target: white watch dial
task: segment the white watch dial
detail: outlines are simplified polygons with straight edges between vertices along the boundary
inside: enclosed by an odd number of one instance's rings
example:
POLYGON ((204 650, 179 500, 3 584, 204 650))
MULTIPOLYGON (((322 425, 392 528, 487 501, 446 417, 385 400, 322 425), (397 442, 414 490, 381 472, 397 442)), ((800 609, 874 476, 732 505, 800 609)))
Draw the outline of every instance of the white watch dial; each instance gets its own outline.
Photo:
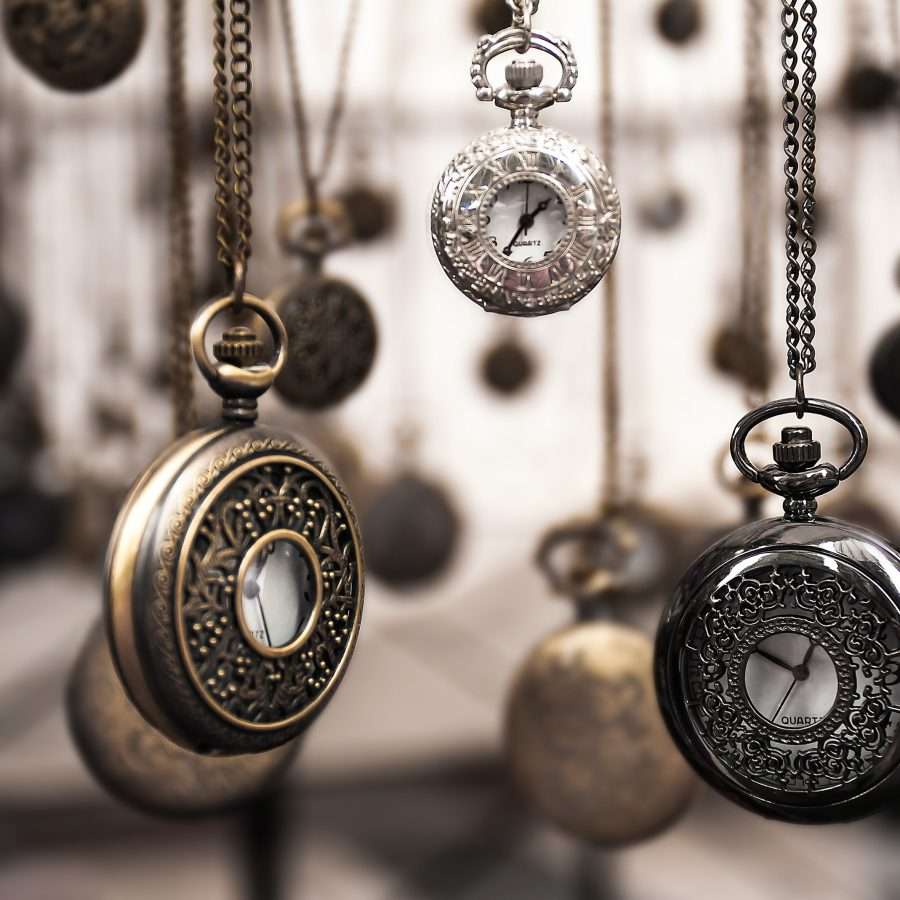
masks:
POLYGON ((567 217, 565 202, 550 186, 542 182, 523 179, 511 182, 497 192, 485 206, 486 223, 484 232, 497 251, 513 263, 522 264, 538 264, 553 255, 567 234, 567 217))

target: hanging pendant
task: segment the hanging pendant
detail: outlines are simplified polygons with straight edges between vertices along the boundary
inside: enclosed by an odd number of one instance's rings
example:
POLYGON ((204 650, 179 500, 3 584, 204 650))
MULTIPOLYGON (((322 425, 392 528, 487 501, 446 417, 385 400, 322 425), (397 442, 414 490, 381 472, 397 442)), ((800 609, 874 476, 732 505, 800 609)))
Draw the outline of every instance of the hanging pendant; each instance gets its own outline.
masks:
POLYGON ((635 629, 608 622, 582 622, 549 636, 531 652, 515 681, 507 707, 506 746, 511 769, 517 785, 540 813, 577 838, 606 846, 628 844, 651 837, 665 828, 688 807, 696 781, 670 739, 656 704, 653 683, 651 641, 635 629))
POLYGON ((242 304, 263 318, 274 338, 275 358, 271 365, 261 363, 263 344, 249 328, 231 328, 215 346, 216 363, 207 354, 204 338, 213 319, 234 305, 231 296, 207 304, 192 324, 191 341, 199 369, 223 400, 223 422, 192 432, 169 447, 135 483, 116 522, 107 558, 106 600, 113 654, 129 697, 145 718, 173 742, 198 753, 239 754, 264 751, 286 743, 303 731, 331 698, 346 669, 358 634, 363 600, 362 554, 354 515, 338 481, 290 436, 256 424, 256 402, 278 374, 286 355, 284 326, 269 304, 245 294, 242 304))
POLYGON ((618 194, 606 167, 593 152, 572 137, 538 123, 539 111, 557 102, 569 102, 579 72, 569 42, 548 34, 512 27, 479 39, 471 70, 479 101, 491 101, 512 115, 512 126, 492 131, 476 140, 454 158, 440 178, 431 207, 432 243, 447 276, 464 295, 490 312, 521 316, 537 316, 565 310, 590 293, 608 271, 619 244, 621 213, 618 194), (533 59, 517 60, 506 66, 506 85, 497 89, 488 79, 488 64, 502 53, 532 49, 551 55, 562 71, 556 87, 543 84, 543 67, 533 59))
POLYGON ((71 92, 89 91, 103 86, 118 77, 130 64, 138 52, 145 29, 145 14, 142 0, 5 0, 3 8, 3 26, 9 46, 16 58, 38 78, 50 87, 71 92))
POLYGON ((350 224, 352 239, 356 242, 365 244, 388 236, 394 228, 397 216, 396 201, 391 193, 363 182, 357 182, 340 191, 336 199, 345 212, 350 224))
POLYGON ((514 331, 502 336, 486 350, 481 361, 481 374, 483 382, 492 392, 505 397, 511 397, 519 394, 532 384, 538 366, 532 353, 514 331))
POLYGON ((670 44, 677 46, 682 46, 694 40, 702 30, 703 22, 703 15, 698 0, 664 0, 657 9, 656 20, 658 30, 661 37, 670 44))
POLYGON ((816 823, 851 819, 866 814, 895 793, 900 750, 900 554, 881 539, 859 527, 816 515, 816 499, 853 473, 865 457, 868 439, 860 421, 843 408, 821 400, 806 400, 805 413, 829 417, 845 427, 853 439, 852 453, 840 468, 819 461, 820 449, 808 427, 785 428, 774 448, 775 463, 759 471, 750 463, 744 447, 749 431, 766 419, 798 411, 794 399, 773 402, 747 415, 736 427, 731 446, 733 459, 744 475, 784 498, 784 518, 760 520, 737 529, 708 550, 689 570, 675 592, 658 630, 656 674, 660 703, 669 728, 687 759, 711 785, 734 801, 764 815, 794 822, 816 823))
POLYGON ((361 387, 372 369, 377 349, 377 327, 370 305, 353 285, 322 272, 322 260, 325 255, 348 241, 351 224, 333 205, 322 215, 309 215, 303 204, 292 204, 282 212, 279 229, 282 245, 303 259, 303 272, 296 280, 274 293, 271 298, 284 324, 288 338, 288 351, 284 366, 275 383, 277 392, 287 402, 302 409, 321 410, 337 405, 361 387))
POLYGON ((201 756, 177 746, 148 724, 128 699, 116 673, 104 629, 98 624, 90 631, 77 660, 66 692, 66 709, 70 730, 82 760, 98 782, 119 800, 142 811, 166 817, 189 818, 220 815, 245 806, 277 783, 297 756, 299 741, 261 754, 233 757, 201 756))
POLYGON ((869 380, 875 398, 883 410, 896 420, 900 420, 900 325, 893 325, 884 333, 875 346, 869 365, 869 380))
POLYGON ((460 520, 449 496, 441 486, 412 472, 405 472, 376 490, 363 517, 363 529, 367 551, 367 566, 373 576, 398 589, 417 587, 440 576, 451 563, 459 541, 460 520))

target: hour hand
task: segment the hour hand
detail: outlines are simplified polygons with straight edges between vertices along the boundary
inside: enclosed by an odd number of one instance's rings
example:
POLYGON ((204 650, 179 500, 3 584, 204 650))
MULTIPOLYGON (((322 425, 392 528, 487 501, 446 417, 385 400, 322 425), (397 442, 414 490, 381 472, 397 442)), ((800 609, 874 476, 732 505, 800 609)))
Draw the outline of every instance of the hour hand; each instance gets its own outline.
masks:
POLYGON ((794 667, 772 654, 762 649, 761 647, 757 647, 755 652, 772 663, 786 670, 793 672, 794 667))

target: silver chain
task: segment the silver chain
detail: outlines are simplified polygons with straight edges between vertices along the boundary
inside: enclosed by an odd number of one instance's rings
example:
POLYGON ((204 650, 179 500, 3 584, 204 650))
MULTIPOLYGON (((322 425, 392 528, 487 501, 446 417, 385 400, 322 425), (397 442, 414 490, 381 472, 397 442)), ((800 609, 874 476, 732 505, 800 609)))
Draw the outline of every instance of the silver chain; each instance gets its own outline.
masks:
POLYGON ((540 4, 540 0, 506 0, 507 5, 513 13, 513 23, 515 27, 531 31, 531 17, 537 13, 540 4))

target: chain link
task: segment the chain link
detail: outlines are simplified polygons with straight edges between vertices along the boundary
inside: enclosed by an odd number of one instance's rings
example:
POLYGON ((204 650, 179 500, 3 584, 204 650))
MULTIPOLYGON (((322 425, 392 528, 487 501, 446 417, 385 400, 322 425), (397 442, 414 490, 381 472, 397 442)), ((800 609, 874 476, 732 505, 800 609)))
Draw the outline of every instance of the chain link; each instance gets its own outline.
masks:
POLYGON ((540 0, 506 0, 507 5, 513 13, 513 27, 524 28, 531 31, 531 17, 537 13, 540 5, 540 0))
POLYGON ((194 263, 192 249, 192 219, 190 199, 190 143, 185 70, 185 0, 167 0, 167 95, 170 171, 169 195, 170 321, 169 373, 175 432, 179 437, 196 425, 193 379, 189 334, 191 319, 194 279, 194 263))
POLYGON ((769 380, 767 302, 769 287, 770 262, 769 249, 768 102, 765 85, 764 42, 767 0, 745 0, 745 64, 744 105, 741 122, 741 187, 742 259, 740 293, 740 323, 753 357, 761 364, 748 366, 744 376, 747 392, 765 392, 769 380))
MULTIPOLYGON (((619 508, 623 503, 621 480, 621 414, 618 303, 617 276, 613 266, 604 278, 604 301, 601 308, 604 351, 602 402, 602 420, 604 447, 603 493, 601 499, 601 513, 619 508)), ((609 170, 613 170, 615 143, 613 48, 612 36, 613 22, 611 0, 599 0, 599 29, 601 98, 600 121, 601 131, 600 140, 602 157, 609 170)))
POLYGON ((335 89, 326 124, 321 159, 317 169, 313 168, 309 143, 309 130, 305 107, 294 20, 291 4, 292 0, 280 0, 286 56, 288 61, 291 98, 299 157, 300 173, 310 211, 314 214, 318 212, 320 200, 320 188, 330 170, 335 154, 340 124, 345 110, 346 86, 355 32, 359 16, 360 0, 351 0, 341 44, 335 89))
POLYGON ((230 0, 227 15, 225 0, 213 0, 214 33, 215 179, 216 191, 217 255, 233 284, 235 304, 239 306, 242 299, 247 261, 251 253, 252 131, 251 0, 230 0))
POLYGON ((782 0, 783 89, 786 217, 786 252, 787 358, 790 377, 795 380, 800 413, 805 403, 804 376, 815 370, 815 254, 816 120, 816 62, 815 41, 817 34, 815 23, 816 5, 812 0, 803 0, 798 15, 797 0, 782 0), (800 41, 797 28, 801 18, 804 24, 802 57, 798 57, 797 49, 800 41), (797 65, 802 60, 803 65, 802 80, 797 74, 797 65), (802 199, 798 177, 802 167, 802 199), (802 106, 803 119, 797 118, 802 106), (802 81, 802 92, 797 96, 802 81), (802 141, 802 166, 800 158, 802 141))

